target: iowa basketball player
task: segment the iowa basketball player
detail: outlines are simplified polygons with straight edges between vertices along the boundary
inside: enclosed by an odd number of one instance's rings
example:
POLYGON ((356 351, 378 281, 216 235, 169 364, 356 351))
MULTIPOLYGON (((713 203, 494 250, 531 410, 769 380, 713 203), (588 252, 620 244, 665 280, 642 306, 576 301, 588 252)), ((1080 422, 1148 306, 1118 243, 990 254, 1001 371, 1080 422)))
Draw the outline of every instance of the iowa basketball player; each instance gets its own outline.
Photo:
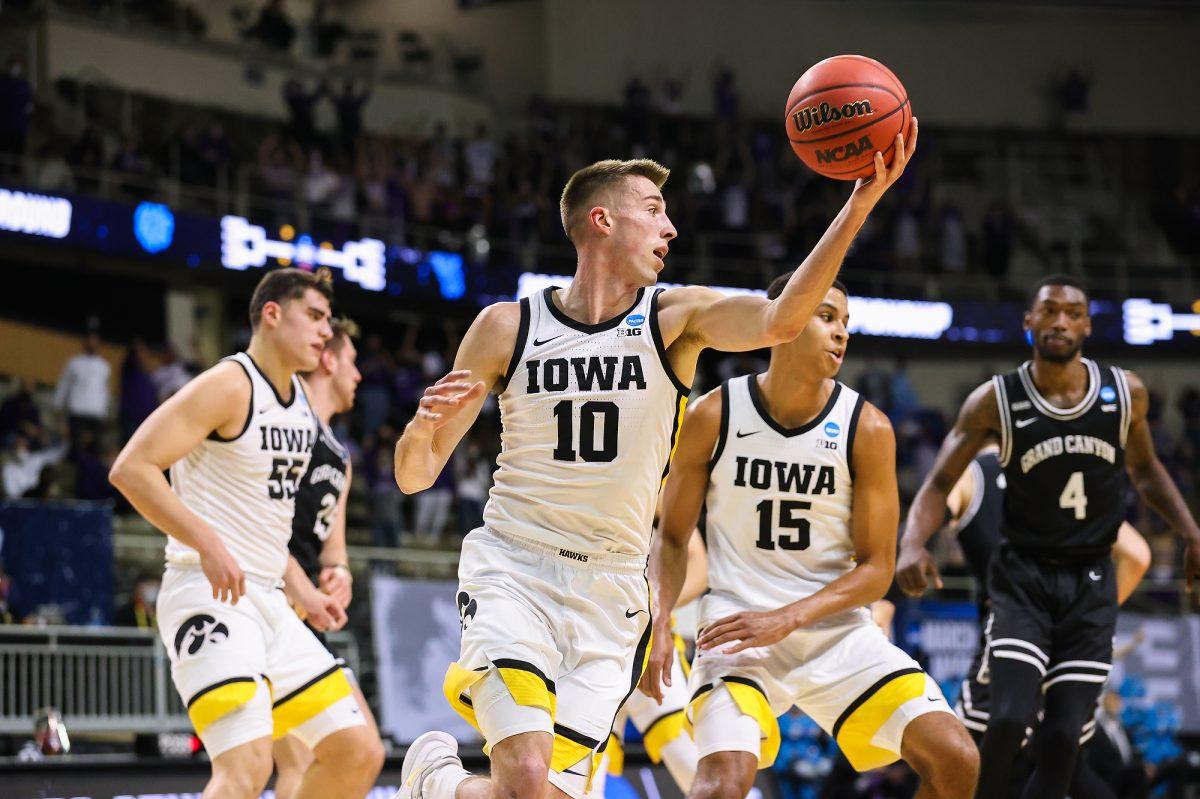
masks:
MULTIPOLYGON (((834 284, 797 340, 773 347, 766 373, 733 378, 698 401, 688 414, 664 493, 661 533, 655 540, 652 571, 659 575, 657 611, 670 612, 685 574, 685 547, 703 506, 707 508, 708 591, 701 600, 700 631, 689 686, 692 696, 689 712, 701 760, 690 799, 723 799, 747 795, 757 770, 772 765, 781 742, 776 718, 795 704, 831 735, 854 767, 862 772, 905 758, 923 779, 917 797, 960 799, 974 789, 978 756, 963 726, 954 718, 936 683, 905 653, 889 642, 864 606, 883 597, 892 579, 899 504, 895 471, 895 439, 887 417, 835 378, 847 350, 848 301, 842 284, 834 284)), ((657 696, 674 653, 658 637, 642 685, 657 696)), ((787 275, 773 282, 767 297, 778 296, 787 275)))
POLYGON ((669 172, 653 161, 600 161, 573 174, 561 197, 562 222, 579 255, 576 276, 568 288, 552 288, 518 303, 501 303, 485 309, 470 328, 456 356, 455 371, 427 391, 396 448, 396 479, 406 493, 429 487, 478 413, 486 390, 499 389, 503 448, 483 525, 464 540, 459 573, 463 629, 459 661, 451 666, 444 687, 449 702, 480 729, 490 748, 494 783, 467 775, 457 760, 453 738, 432 732, 415 742, 404 762, 402 795, 441 799, 544 795, 548 778, 555 793, 583 797, 618 710, 637 685, 650 639, 650 606, 644 574, 654 508, 698 355, 704 348, 749 351, 796 337, 832 282, 848 247, 883 192, 899 178, 915 144, 915 128, 907 146, 898 135, 896 158, 889 169, 878 155, 876 177, 857 186, 814 250, 777 298, 725 297, 701 286, 660 291, 653 288, 675 233, 660 190, 669 172))
POLYGON ((279 589, 287 560, 298 482, 307 469, 319 423, 295 373, 315 368, 330 334, 331 286, 313 274, 295 269, 279 269, 264 275, 250 302, 250 319, 254 331, 248 348, 205 371, 155 411, 134 434, 114 463, 109 479, 150 523, 167 534, 166 568, 157 604, 158 628, 171 661, 172 678, 194 726, 212 760, 212 776, 203 793, 204 799, 257 799, 271 775, 271 740, 292 733, 309 746, 315 758, 293 795, 297 799, 336 796, 363 797, 382 764, 346 677, 335 660, 298 618, 279 589))
POLYGON ((1189 543, 1184 568, 1189 585, 1200 571, 1200 530, 1156 455, 1146 419, 1148 393, 1135 374, 1082 357, 1082 346, 1091 331, 1088 294, 1075 279, 1053 275, 1034 285, 1023 324, 1033 340, 1033 360, 980 386, 968 397, 911 509, 898 565, 912 591, 923 590, 933 567, 924 543, 942 523, 948 493, 983 445, 997 441, 1006 483, 1001 543, 989 567, 990 626, 985 668, 990 676, 992 707, 982 747, 982 764, 977 798, 996 799, 1009 796, 1014 758, 1040 706, 1045 710, 1037 735, 1036 767, 1023 795, 1029 799, 1061 799, 1068 794, 1082 727, 1090 720, 1098 694, 1111 669, 1112 641, 1117 612, 1116 578, 1110 554, 1123 518, 1126 475, 1146 503, 1189 543))

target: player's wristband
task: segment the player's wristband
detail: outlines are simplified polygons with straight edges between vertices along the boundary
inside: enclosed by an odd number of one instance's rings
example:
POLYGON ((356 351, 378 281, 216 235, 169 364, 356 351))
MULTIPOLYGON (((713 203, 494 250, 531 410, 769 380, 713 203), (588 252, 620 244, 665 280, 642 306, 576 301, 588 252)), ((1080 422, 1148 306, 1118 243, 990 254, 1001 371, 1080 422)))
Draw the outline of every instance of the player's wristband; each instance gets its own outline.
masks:
POLYGON ((353 575, 351 570, 347 563, 333 563, 325 567, 327 568, 340 569, 344 571, 351 580, 353 580, 353 575))

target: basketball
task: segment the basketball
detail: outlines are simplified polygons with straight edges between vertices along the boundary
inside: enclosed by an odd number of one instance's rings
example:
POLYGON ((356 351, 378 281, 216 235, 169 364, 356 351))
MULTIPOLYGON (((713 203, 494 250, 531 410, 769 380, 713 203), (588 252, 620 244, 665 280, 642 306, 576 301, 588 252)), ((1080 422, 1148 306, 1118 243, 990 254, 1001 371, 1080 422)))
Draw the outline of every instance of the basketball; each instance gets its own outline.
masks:
POLYGON ((807 70, 794 85, 787 100, 785 123, 788 138, 795 153, 806 165, 821 175, 840 180, 853 180, 874 175, 873 155, 880 150, 889 166, 894 156, 896 134, 907 131, 912 114, 907 92, 894 73, 877 60, 857 55, 839 55, 819 62, 807 70))

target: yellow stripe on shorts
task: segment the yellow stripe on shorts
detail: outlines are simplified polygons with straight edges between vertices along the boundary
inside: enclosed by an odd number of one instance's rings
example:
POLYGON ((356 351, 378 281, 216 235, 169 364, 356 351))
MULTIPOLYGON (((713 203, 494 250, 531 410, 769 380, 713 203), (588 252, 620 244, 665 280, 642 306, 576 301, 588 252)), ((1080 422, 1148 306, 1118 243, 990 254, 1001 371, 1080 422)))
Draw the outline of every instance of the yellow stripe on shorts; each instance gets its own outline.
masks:
POLYGON ((352 688, 341 664, 332 667, 274 703, 272 713, 274 729, 272 739, 277 740, 283 737, 289 732, 346 697, 352 695, 352 688))
POLYGON ((187 703, 187 712, 197 735, 202 734, 212 723, 253 699, 258 687, 256 680, 252 677, 236 677, 221 681, 199 691, 187 703))
POLYGON ((918 668, 907 668, 889 674, 881 679, 849 705, 834 725, 832 735, 852 766, 859 771, 868 771, 899 760, 900 754, 872 745, 871 741, 879 730, 903 704, 925 693, 926 674, 918 668))
POLYGON ((621 776, 624 769, 624 754, 623 745, 621 741, 615 733, 610 733, 608 744, 606 751, 609 757, 608 761, 607 770, 608 774, 612 776, 621 776))
POLYGON ((601 742, 560 724, 555 723, 550 769, 553 771, 561 773, 584 760, 589 758, 589 771, 584 790, 589 792, 603 753, 601 742))
MULTIPOLYGON (((740 711, 757 721, 762 734, 758 769, 764 769, 770 767, 776 759, 780 746, 780 732, 776 718, 772 712, 765 693, 755 682, 746 678, 732 675, 720 678, 740 711)), ((694 719, 705 702, 711 698, 714 685, 708 684, 697 690, 690 701, 684 727, 694 736, 694 719)))
POLYGON ((643 734, 643 744, 651 760, 656 764, 662 762, 662 750, 669 743, 685 733, 685 711, 681 709, 664 714, 653 721, 643 734))
MULTIPOLYGON (((527 662, 513 659, 496 659, 492 663, 515 701, 519 704, 544 709, 554 719, 556 712, 556 694, 554 682, 550 680, 535 666, 527 662)), ((449 666, 443 682, 443 693, 451 707, 482 735, 470 697, 470 688, 487 674, 488 669, 469 670, 454 662, 449 666)))

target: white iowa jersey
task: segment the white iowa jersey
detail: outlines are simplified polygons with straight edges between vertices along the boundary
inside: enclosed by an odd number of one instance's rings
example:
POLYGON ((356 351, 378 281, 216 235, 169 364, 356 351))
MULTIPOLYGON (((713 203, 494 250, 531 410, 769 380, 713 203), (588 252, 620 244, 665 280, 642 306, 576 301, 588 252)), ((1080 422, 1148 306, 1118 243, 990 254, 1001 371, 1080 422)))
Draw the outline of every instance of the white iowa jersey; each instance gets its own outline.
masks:
MULTIPOLYGON (((171 487, 185 505, 214 529, 244 572, 272 580, 283 578, 292 531, 296 490, 307 469, 315 439, 316 419, 297 376, 292 378, 290 403, 280 396, 249 355, 243 352, 226 358, 240 364, 250 379, 252 391, 246 422, 240 434, 227 440, 214 433, 170 468, 171 487)), ((167 563, 185 564, 199 562, 196 551, 170 536, 166 548, 167 563)))
POLYGON ((657 494, 671 454, 687 393, 669 367, 656 320, 659 289, 641 289, 631 308, 607 321, 590 326, 568 318, 553 302, 553 287, 521 301, 521 324, 505 387, 499 398, 502 421, 502 450, 484 517, 486 526, 494 531, 546 543, 574 553, 647 554, 657 494))
MULTIPOLYGON (((722 419, 720 435, 712 458, 707 498, 708 592, 701 603, 702 624, 743 609, 766 610, 778 608, 810 595, 854 567, 850 522, 852 505, 851 449, 863 401, 858 393, 837 382, 824 409, 810 422, 796 429, 785 429, 768 414, 754 374, 728 380, 722 387, 722 419)), ((844 615, 826 623, 845 623, 844 615)))

